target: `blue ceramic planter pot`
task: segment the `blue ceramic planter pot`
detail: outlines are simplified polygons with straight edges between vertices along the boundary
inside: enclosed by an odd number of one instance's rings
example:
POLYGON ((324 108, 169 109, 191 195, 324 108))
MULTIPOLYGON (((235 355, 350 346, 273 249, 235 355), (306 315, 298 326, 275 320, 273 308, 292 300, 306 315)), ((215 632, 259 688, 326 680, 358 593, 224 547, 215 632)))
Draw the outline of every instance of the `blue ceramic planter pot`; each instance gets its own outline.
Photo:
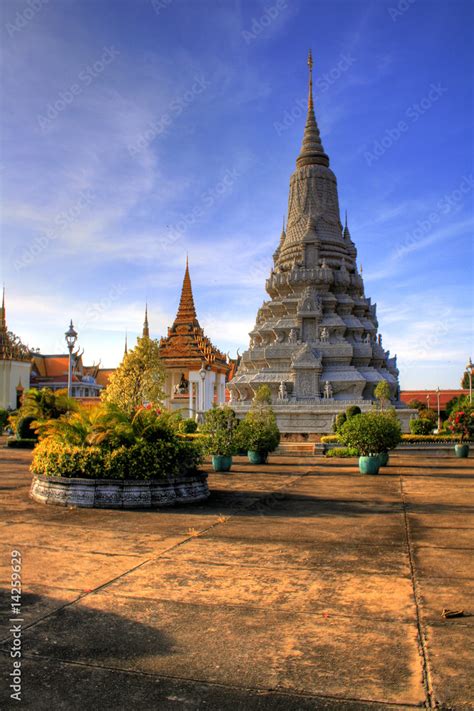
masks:
POLYGON ((455 447, 455 453, 457 457, 462 458, 467 458, 469 455, 469 444, 465 443, 461 444, 456 444, 455 447))
POLYGON ((265 464, 267 460, 268 454, 269 453, 250 450, 247 453, 248 459, 250 463, 256 465, 265 464))
POLYGON ((219 472, 226 472, 230 470, 232 465, 232 456, 222 455, 212 455, 212 464, 214 471, 219 472))
POLYGON ((379 462, 381 467, 387 466, 387 465, 389 461, 389 453, 387 452, 383 452, 378 454, 379 462))
POLYGON ((359 469, 360 473, 365 474, 373 475, 378 474, 380 466, 380 461, 378 455, 372 455, 370 456, 363 456, 359 457, 359 469))

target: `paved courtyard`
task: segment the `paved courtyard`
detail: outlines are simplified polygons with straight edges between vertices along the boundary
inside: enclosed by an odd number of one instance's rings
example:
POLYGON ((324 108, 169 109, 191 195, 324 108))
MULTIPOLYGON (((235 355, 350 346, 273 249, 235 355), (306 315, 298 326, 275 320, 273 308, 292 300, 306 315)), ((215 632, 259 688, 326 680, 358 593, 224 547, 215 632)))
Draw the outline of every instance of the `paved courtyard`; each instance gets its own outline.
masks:
POLYGON ((210 473, 211 498, 204 504, 152 512, 70 509, 40 505, 28 499, 30 452, 0 449, 0 471, 2 574, 2 683, 0 708, 50 709, 233 709, 352 709, 403 709, 417 706, 474 709, 473 638, 474 473, 471 460, 393 455, 390 467, 379 477, 361 477, 353 460, 326 460, 321 457, 273 457, 269 465, 254 468, 239 457, 231 475, 210 473), (23 702, 9 701, 9 596, 10 554, 15 547, 23 558, 23 702), (464 617, 443 619, 442 609, 464 609, 464 617))

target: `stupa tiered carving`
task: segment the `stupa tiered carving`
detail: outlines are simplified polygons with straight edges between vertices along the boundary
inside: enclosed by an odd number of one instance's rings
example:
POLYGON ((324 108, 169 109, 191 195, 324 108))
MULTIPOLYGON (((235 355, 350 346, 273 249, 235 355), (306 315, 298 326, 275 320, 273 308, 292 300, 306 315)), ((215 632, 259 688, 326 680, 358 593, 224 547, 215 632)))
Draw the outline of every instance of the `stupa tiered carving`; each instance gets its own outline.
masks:
POLYGON ((341 222, 336 178, 329 166, 329 158, 324 150, 315 116, 312 91, 312 60, 310 52, 308 110, 302 145, 290 183, 287 226, 283 228, 273 259, 273 267, 265 285, 270 300, 264 301, 257 314, 255 326, 250 334, 250 347, 243 355, 237 374, 229 384, 233 405, 241 414, 247 410, 258 387, 264 384, 269 385, 280 428, 285 432, 330 432, 334 415, 348 404, 357 403, 365 410, 372 406, 376 384, 383 379, 389 384, 394 404, 400 405, 397 363, 382 346, 375 305, 365 296, 363 278, 357 266, 357 251, 350 234, 346 217, 344 227, 341 222))

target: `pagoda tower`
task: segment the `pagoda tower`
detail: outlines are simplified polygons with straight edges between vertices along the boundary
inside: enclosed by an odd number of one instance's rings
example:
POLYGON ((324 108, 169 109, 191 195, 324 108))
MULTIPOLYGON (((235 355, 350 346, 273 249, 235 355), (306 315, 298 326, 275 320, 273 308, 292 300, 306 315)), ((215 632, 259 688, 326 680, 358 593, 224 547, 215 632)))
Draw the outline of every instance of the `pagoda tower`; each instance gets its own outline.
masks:
MULTIPOLYGON (((357 250, 351 238, 346 216, 344 227, 341 221, 336 177, 330 167, 330 160, 324 149, 315 115, 312 88, 312 55, 308 56, 309 80, 307 117, 301 149, 296 161, 296 169, 290 179, 287 221, 284 225, 273 259, 273 266, 265 287, 269 297, 258 310, 255 325, 251 332, 249 349, 243 354, 238 371, 229 385, 233 406, 240 415, 247 411, 258 387, 268 385, 280 428, 283 432, 330 432, 336 414, 355 403, 363 410, 372 408, 375 387, 381 379, 389 383, 393 405, 400 408, 397 361, 383 348, 374 304, 365 295, 362 276, 357 267, 357 250)), ((405 429, 412 412, 406 409, 400 416, 405 429)))
POLYGON ((165 368, 166 376, 165 383, 166 405, 172 409, 189 409, 189 417, 200 416, 215 403, 221 404, 225 402, 225 392, 226 376, 230 369, 226 355, 217 349, 205 334, 199 323, 194 302, 188 259, 186 259, 186 266, 177 314, 172 326, 168 328, 167 336, 161 338, 159 345, 160 358, 165 368))

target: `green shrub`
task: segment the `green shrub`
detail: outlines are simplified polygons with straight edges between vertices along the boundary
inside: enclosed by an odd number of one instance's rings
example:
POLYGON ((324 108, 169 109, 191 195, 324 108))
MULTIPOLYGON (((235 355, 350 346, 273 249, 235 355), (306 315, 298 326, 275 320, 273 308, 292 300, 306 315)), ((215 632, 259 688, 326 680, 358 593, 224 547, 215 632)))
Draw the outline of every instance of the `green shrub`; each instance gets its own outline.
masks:
POLYGON ((37 440, 38 436, 35 431, 36 428, 31 425, 36 422, 36 418, 32 416, 26 416, 19 419, 16 424, 16 435, 18 439, 28 439, 37 440))
POLYGON ((203 445, 204 449, 208 454, 213 455, 231 456, 236 453, 238 447, 236 439, 236 435, 238 426, 238 419, 233 409, 228 406, 223 406, 212 408, 205 413, 205 420, 200 430, 208 436, 203 445))
POLYGON ((7 426, 9 418, 9 413, 6 409, 0 408, 0 434, 2 433, 3 429, 7 426))
POLYGON ((347 417, 346 413, 342 412, 337 414, 333 427, 333 432, 337 433, 346 421, 347 417))
POLYGON ((341 438, 340 438, 339 434, 334 434, 332 435, 323 435, 321 438, 321 443, 337 443, 341 442, 341 438))
POLYGON ((254 397, 253 402, 258 404, 262 404, 271 405, 272 399, 271 391, 269 385, 261 385, 257 390, 254 397))
POLYGON ((197 423, 191 418, 186 418, 179 423, 178 432, 185 434, 191 434, 197 432, 197 423))
POLYGON ((344 445, 358 450, 360 456, 366 456, 376 454, 394 449, 401 440, 401 430, 400 423, 393 416, 375 412, 369 412, 350 419, 345 423, 341 429, 340 436, 344 445))
POLYGON ((346 419, 350 419, 350 418, 355 416, 361 414, 362 412, 359 406, 355 405, 351 406, 349 406, 346 410, 346 419))
POLYGON ((33 473, 46 476, 119 479, 138 480, 173 478, 186 475, 196 470, 201 461, 201 454, 193 442, 177 439, 171 441, 159 440, 155 442, 139 441, 128 447, 124 445, 112 450, 96 446, 84 447, 59 443, 51 439, 44 439, 38 445, 35 451, 31 468, 33 473))
POLYGON ((336 447, 326 452, 325 456, 332 458, 342 458, 355 457, 359 456, 357 449, 348 447, 336 447))
POLYGON ((273 451, 278 447, 280 440, 280 432, 277 425, 276 418, 272 409, 268 407, 261 407, 250 410, 239 424, 237 437, 238 451, 255 451, 268 454, 273 451))
POLYGON ((409 423, 410 433, 417 435, 429 435, 433 430, 434 426, 432 421, 428 419, 420 418, 415 419, 411 419, 409 423))

